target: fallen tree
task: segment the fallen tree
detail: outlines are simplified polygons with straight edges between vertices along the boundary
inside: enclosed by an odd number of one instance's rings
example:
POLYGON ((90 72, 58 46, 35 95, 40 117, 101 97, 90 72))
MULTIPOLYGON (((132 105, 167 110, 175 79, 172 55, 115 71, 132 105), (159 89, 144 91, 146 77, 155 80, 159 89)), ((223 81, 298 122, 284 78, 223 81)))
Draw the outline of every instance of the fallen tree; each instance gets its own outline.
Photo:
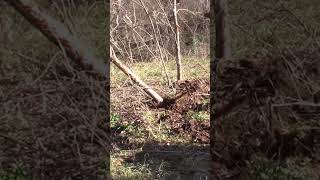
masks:
POLYGON ((163 98, 150 87, 146 84, 136 75, 118 59, 112 47, 110 45, 110 57, 112 62, 122 71, 131 78, 132 81, 142 87, 145 92, 151 97, 159 103, 163 102, 163 98))
MULTIPOLYGON (((78 64, 84 69, 88 70, 92 70, 95 75, 104 77, 108 77, 110 73, 110 67, 105 63, 94 55, 95 54, 88 49, 77 37, 71 34, 64 24, 56 20, 47 14, 41 11, 37 5, 30 0, 4 0, 28 20, 31 24, 42 32, 48 39, 56 44, 70 59, 74 61, 78 64)), ((150 87, 146 84, 118 59, 113 50, 110 46, 110 58, 113 63, 122 71, 132 79, 132 81, 142 87, 145 92, 156 101, 159 103, 163 102, 163 98, 150 87)))

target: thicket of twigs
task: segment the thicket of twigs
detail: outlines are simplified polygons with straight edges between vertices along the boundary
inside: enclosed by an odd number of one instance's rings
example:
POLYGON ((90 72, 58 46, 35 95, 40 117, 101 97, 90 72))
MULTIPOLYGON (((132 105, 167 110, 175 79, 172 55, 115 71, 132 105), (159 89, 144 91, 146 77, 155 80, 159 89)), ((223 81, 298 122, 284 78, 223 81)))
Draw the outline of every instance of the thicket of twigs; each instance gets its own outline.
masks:
MULTIPOLYGON (((161 0, 148 1, 144 0, 122 1, 112 1, 111 10, 111 38, 112 44, 117 52, 118 56, 131 62, 152 60, 165 61, 169 59, 172 59, 175 54, 175 35, 173 18, 173 1, 161 0)), ((205 0, 197 1, 188 0, 178 5, 178 14, 179 28, 181 32, 181 44, 182 54, 186 56, 197 56, 208 57, 208 51, 209 41, 208 37, 209 31, 208 23, 209 19, 205 18, 204 14, 209 12, 209 2, 205 0)))

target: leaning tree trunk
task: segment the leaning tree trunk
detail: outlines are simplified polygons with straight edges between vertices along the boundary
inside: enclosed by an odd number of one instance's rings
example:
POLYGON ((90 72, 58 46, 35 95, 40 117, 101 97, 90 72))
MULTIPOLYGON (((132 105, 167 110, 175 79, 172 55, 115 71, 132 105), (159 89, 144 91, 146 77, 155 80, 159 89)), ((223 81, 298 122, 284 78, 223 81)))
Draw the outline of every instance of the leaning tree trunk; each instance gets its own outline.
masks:
MULTIPOLYGON (((88 50, 87 46, 83 45, 77 37, 73 36, 65 26, 60 22, 54 19, 50 16, 45 13, 40 11, 38 7, 29 0, 4 0, 13 7, 28 20, 31 24, 42 32, 47 38, 53 42, 63 50, 70 59, 74 60, 78 64, 84 69, 91 70, 93 71, 95 75, 106 77, 110 75, 108 65, 103 62, 103 60, 98 59, 92 52, 88 50)), ((112 62, 126 74, 136 83, 141 86, 146 93, 159 103, 163 101, 163 98, 142 81, 128 68, 121 63, 117 58, 112 49, 110 56, 112 62)))
POLYGON ((179 35, 180 35, 178 22, 177 11, 177 0, 174 0, 174 6, 173 10, 174 18, 175 31, 176 39, 176 59, 177 75, 177 80, 181 80, 181 61, 180 44, 180 39, 179 35))
POLYGON ((110 45, 110 53, 111 61, 122 71, 131 78, 132 81, 142 87, 145 92, 155 100, 159 103, 163 102, 163 98, 150 87, 146 84, 137 76, 127 67, 123 64, 121 62, 117 57, 112 47, 110 45))
POLYGON ((62 23, 56 20, 42 11, 40 11, 39 7, 34 4, 31 0, 4 0, 27 19, 31 24, 42 32, 47 38, 53 42, 58 46, 65 52, 67 56, 73 60, 83 68, 89 70, 91 70, 106 77, 109 73, 109 70, 106 64, 101 59, 97 59, 94 54, 75 37, 69 31, 62 23))

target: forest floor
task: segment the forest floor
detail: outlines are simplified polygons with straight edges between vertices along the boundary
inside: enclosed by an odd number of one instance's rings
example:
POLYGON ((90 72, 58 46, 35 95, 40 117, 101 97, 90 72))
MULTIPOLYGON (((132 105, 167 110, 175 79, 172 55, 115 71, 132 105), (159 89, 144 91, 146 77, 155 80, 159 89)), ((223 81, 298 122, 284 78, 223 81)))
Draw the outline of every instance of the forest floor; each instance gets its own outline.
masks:
MULTIPOLYGON (((171 83, 168 87, 165 73, 159 64, 151 62, 147 63, 136 63, 130 66, 143 80, 160 94, 165 97, 174 97, 178 94, 185 94, 177 100, 171 107, 154 107, 150 99, 121 72, 116 69, 112 68, 111 77, 111 124, 113 144, 113 151, 111 157, 111 170, 113 179, 205 179, 209 177, 210 173, 209 134, 210 123, 209 118, 209 59, 195 60, 189 59, 185 59, 183 65, 185 80, 171 83)), ((166 63, 168 75, 170 79, 174 79, 175 75, 175 62, 171 61, 166 63)))

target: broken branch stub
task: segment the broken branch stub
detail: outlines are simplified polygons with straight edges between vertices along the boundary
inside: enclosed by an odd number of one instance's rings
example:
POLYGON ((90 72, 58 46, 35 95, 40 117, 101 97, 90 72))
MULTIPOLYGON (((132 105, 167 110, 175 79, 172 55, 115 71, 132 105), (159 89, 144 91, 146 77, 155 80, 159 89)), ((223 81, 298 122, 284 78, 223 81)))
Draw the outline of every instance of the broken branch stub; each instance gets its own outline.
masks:
POLYGON ((111 61, 123 72, 128 76, 130 77, 133 82, 137 84, 141 87, 142 87, 145 92, 151 97, 159 103, 161 103, 163 102, 163 98, 150 87, 146 84, 137 76, 127 67, 122 63, 121 62, 117 57, 112 47, 110 45, 110 51, 111 61))

